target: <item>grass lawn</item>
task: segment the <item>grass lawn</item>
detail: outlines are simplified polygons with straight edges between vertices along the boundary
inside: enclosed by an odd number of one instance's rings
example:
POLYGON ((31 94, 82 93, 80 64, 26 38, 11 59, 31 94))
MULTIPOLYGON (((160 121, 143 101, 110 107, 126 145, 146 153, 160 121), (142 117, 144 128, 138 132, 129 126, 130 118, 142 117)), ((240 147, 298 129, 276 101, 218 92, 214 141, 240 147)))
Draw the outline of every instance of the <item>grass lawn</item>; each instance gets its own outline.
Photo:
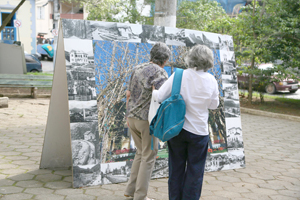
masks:
POLYGON ((240 97, 240 101, 241 107, 249 108, 254 109, 271 112, 276 113, 285 114, 289 115, 300 116, 300 100, 277 97, 272 96, 264 95, 264 102, 260 102, 259 95, 254 93, 253 97, 252 104, 249 105, 248 102, 247 97, 240 97))

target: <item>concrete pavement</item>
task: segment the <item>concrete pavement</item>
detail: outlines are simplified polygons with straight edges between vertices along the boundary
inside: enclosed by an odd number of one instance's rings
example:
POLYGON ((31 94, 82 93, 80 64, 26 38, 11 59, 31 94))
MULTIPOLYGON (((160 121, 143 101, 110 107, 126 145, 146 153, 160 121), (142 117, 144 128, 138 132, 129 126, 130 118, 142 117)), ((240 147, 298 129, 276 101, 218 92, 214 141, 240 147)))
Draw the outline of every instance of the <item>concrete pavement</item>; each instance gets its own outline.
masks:
MULTIPOLYGON (((61 199, 126 200, 123 194, 125 183, 75 189, 71 188, 72 175, 70 169, 40 170, 39 165, 49 104, 49 99, 10 99, 8 108, 0 108, 0 199, 6 200, 11 199, 53 199, 57 200, 61 199)), ((289 120, 246 114, 242 113, 242 123, 246 162, 246 169, 240 169, 205 173, 203 191, 201 199, 206 200, 230 199, 234 200, 255 199, 300 200, 300 123, 289 120)), ((167 179, 151 180, 148 196, 157 199, 168 200, 167 179)))

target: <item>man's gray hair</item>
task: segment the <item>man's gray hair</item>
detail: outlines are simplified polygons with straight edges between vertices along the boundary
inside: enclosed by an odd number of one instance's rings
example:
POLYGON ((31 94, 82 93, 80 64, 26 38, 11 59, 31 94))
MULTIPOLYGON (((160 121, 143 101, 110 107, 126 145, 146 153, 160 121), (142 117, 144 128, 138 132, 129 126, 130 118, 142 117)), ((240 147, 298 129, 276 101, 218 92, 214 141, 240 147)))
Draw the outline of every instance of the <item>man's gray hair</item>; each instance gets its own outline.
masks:
POLYGON ((150 61, 161 66, 164 62, 168 60, 171 55, 171 51, 165 43, 157 42, 152 48, 150 52, 150 61))
POLYGON ((214 62, 212 50, 207 47, 208 46, 202 45, 196 45, 190 49, 187 56, 185 57, 185 61, 189 69, 190 68, 196 68, 196 70, 202 70, 206 72, 208 70, 213 67, 213 62, 214 62))

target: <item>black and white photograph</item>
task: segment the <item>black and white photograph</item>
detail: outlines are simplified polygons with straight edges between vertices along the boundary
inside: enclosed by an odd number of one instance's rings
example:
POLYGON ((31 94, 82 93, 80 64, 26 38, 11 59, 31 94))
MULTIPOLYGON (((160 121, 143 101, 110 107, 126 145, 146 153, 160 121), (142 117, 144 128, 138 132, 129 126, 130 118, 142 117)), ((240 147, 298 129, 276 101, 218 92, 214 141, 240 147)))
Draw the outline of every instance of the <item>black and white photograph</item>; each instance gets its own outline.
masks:
POLYGON ((69 19, 62 19, 61 21, 63 28, 63 33, 64 39, 68 39, 66 38, 73 39, 92 39, 91 36, 88 24, 90 22, 85 20, 69 19))
POLYGON ((219 34, 211 33, 207 32, 203 32, 202 37, 203 41, 203 45, 205 45, 212 49, 217 49, 218 51, 219 47, 219 34))
POLYGON ((220 35, 219 38, 220 50, 229 51, 234 51, 234 48, 232 36, 224 35, 220 35))
POLYGON ((191 47, 198 44, 203 45, 204 45, 204 32, 197 31, 186 29, 185 30, 185 43, 187 47, 191 47))
POLYGON ((73 100, 75 101, 69 101, 69 107, 70 123, 83 122, 87 122, 96 121, 98 120, 97 107, 97 102, 96 100, 86 101, 79 101, 73 100))
POLYGON ((216 171, 232 169, 236 169, 245 167, 245 158, 243 150, 239 150, 239 151, 230 152, 214 154, 208 153, 207 156, 205 167, 205 171, 216 171))
POLYGON ((235 71, 233 71, 230 75, 222 74, 222 82, 225 83, 237 84, 237 72, 235 71))
POLYGON ((90 22, 89 24, 93 40, 107 40, 125 42, 136 42, 140 44, 141 40, 138 36, 143 32, 142 27, 141 25, 133 24, 128 24, 112 22, 90 22))
POLYGON ((132 161, 124 161, 126 162, 121 162, 105 163, 101 164, 101 180, 102 184, 109 184, 116 183, 127 182, 130 176, 131 169, 132 165, 132 161))
POLYGON ((162 42, 165 43, 165 27, 161 26, 160 26, 142 25, 142 32, 139 36, 141 40, 141 43, 147 43, 154 44, 158 42, 162 42))
POLYGON ((85 165, 80 165, 74 166, 73 164, 73 186, 76 188, 84 187, 89 186, 94 186, 103 184, 100 170, 101 164, 99 163, 95 164, 85 165))
POLYGON ((228 118, 226 119, 227 137, 227 142, 229 150, 232 151, 237 150, 244 147, 242 135, 241 121, 240 118, 228 118))
POLYGON ((99 185, 101 180, 100 173, 100 157, 99 136, 98 129, 97 125, 98 125, 97 121, 92 122, 76 123, 70 123, 71 133, 71 141, 73 169, 73 183, 74 187, 79 187, 95 185, 99 185))
POLYGON ((157 158, 152 173, 151 178, 159 178, 168 177, 169 173, 168 162, 168 158, 157 158))
POLYGON ((239 100, 234 100, 225 98, 224 105, 225 117, 228 118, 235 117, 239 117, 240 115, 240 105, 239 100))
POLYGON ((222 74, 228 75, 232 75, 235 74, 236 76, 236 70, 235 55, 233 51, 220 51, 220 56, 221 64, 222 74))
POLYGON ((99 138, 98 125, 97 121, 92 121, 94 122, 85 122, 71 123, 70 125, 72 146, 72 152, 73 166, 82 165, 87 165, 99 163, 100 159, 100 153, 99 138))
POLYGON ((185 29, 180 29, 168 27, 165 27, 165 43, 168 45, 185 46, 185 29))
POLYGON ((94 57, 92 42, 91 40, 69 39, 64 39, 65 47, 65 53, 67 73, 68 89, 69 100, 88 101, 92 100, 96 100, 95 72, 94 57))
POLYGON ((238 84, 233 84, 223 83, 223 89, 225 100, 233 100, 238 101, 239 99, 238 84))

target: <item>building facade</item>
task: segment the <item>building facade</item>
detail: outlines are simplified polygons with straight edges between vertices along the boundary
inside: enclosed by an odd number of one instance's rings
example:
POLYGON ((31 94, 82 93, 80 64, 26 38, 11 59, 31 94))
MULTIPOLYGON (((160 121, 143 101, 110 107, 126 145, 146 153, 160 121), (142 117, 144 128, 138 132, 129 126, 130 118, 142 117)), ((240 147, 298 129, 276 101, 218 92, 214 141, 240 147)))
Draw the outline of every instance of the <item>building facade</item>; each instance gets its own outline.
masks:
MULTIPOLYGON (((0 34, 0 40, 3 42, 12 44, 15 41, 21 41, 24 46, 24 50, 29 53, 36 53, 36 23, 35 0, 26 0, 23 4, 14 15, 4 29, 0 34), (17 29, 14 25, 14 20, 18 20, 21 22, 21 26, 17 29)), ((0 0, 0 25, 2 25, 5 19, 17 6, 20 2, 20 0, 0 0)))

